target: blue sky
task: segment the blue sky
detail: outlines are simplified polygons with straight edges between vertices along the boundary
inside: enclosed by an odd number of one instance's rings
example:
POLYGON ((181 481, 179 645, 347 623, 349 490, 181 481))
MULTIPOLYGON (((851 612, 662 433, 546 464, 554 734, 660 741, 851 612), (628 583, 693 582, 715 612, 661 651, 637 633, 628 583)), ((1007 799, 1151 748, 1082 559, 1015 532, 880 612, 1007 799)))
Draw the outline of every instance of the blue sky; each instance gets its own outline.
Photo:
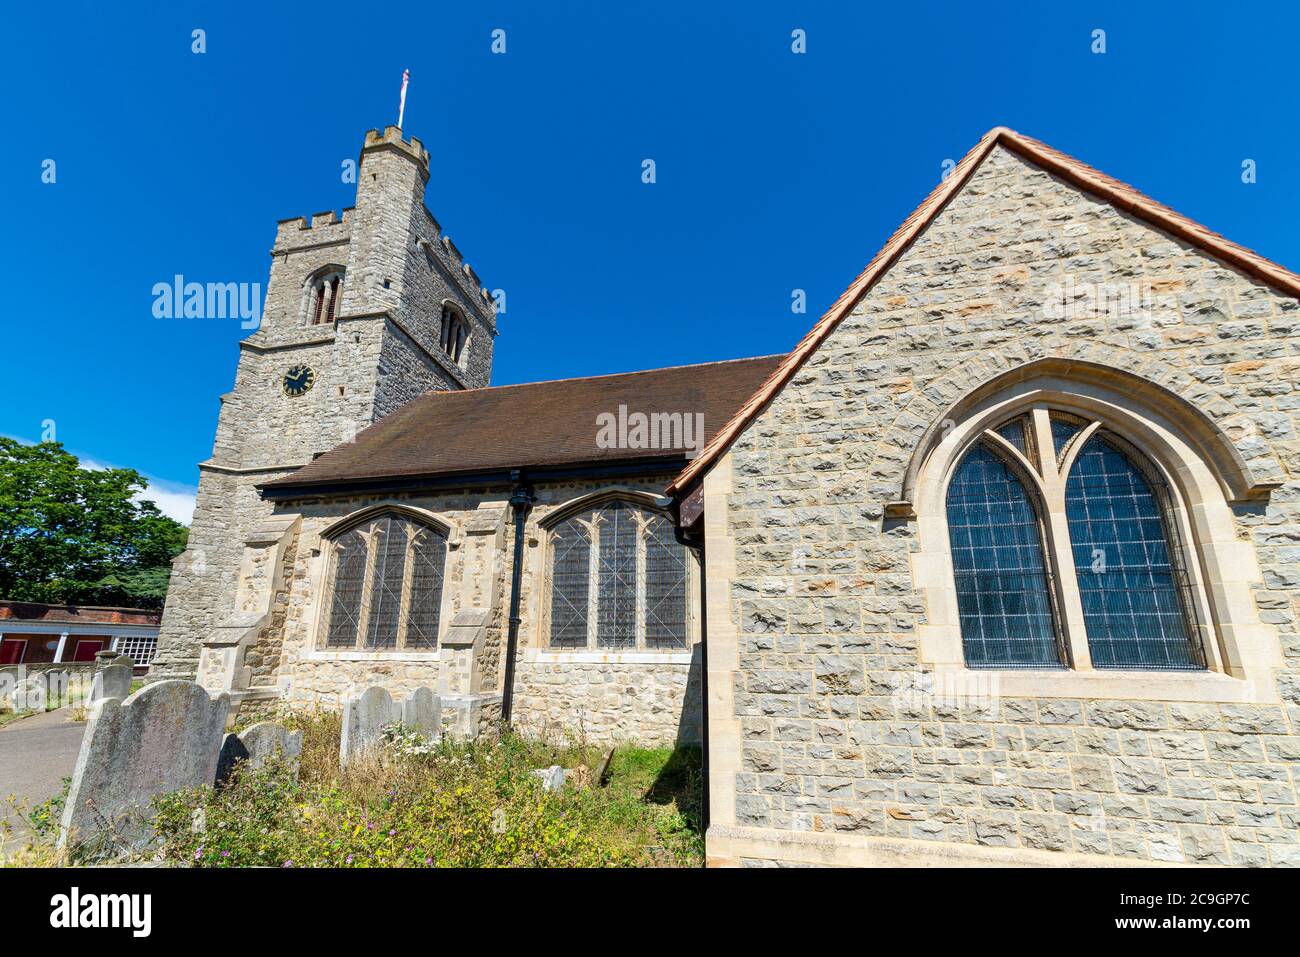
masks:
POLYGON ((80 5, 10 7, 0 41, 7 146, 0 154, 6 226, 0 233, 5 282, 5 384, 0 433, 35 441, 49 419, 66 447, 95 461, 133 467, 150 476, 172 512, 183 514, 213 440, 219 396, 234 384, 239 321, 154 319, 151 288, 178 273, 199 282, 265 282, 276 220, 352 204, 339 164, 357 156, 364 130, 394 122, 401 71, 412 70, 405 128, 431 148, 433 173, 425 201, 489 287, 508 292, 496 346, 495 385, 787 351, 860 270, 894 228, 988 128, 1004 123, 1082 159, 1288 267, 1300 267, 1297 148, 1293 43, 1300 16, 1286 5, 1160 4, 695 3, 246 4, 80 5), (807 290, 808 314, 791 313, 791 290, 807 290), (206 30, 207 53, 191 53, 193 29, 206 30), (491 32, 506 30, 506 54, 491 53, 491 32), (657 183, 641 183, 643 159, 655 159, 657 183), (791 52, 793 29, 806 30, 807 53, 791 52), (1242 184, 1242 160, 1256 161, 1257 183, 1242 184), (41 183, 43 160, 56 160, 57 182, 41 183), (1093 30, 1106 31, 1106 53, 1091 52, 1093 30))

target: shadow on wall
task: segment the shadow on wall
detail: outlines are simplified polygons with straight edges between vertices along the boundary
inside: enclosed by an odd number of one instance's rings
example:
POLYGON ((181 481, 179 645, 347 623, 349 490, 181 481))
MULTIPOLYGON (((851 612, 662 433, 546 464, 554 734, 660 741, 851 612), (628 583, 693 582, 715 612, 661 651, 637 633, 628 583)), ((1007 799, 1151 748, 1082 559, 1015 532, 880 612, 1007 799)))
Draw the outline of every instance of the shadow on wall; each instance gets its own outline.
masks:
POLYGON ((674 744, 679 748, 683 746, 693 746, 698 749, 702 742, 703 685, 702 644, 698 642, 693 646, 687 681, 674 744))

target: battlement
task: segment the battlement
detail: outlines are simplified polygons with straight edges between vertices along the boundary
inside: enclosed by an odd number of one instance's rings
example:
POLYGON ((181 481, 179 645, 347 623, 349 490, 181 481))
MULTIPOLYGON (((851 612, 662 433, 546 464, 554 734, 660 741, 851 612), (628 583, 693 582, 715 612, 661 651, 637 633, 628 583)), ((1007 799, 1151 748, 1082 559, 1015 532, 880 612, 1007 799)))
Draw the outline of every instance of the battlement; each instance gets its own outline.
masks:
POLYGON ((395 126, 388 126, 381 132, 374 129, 367 131, 362 150, 363 157, 366 152, 385 149, 392 149, 403 153, 416 161, 426 181, 430 174, 430 155, 419 138, 413 136, 408 140, 403 137, 401 129, 395 126))
MULTIPOLYGON (((441 227, 426 207, 424 211, 433 229, 433 235, 437 237, 446 265, 453 272, 459 271, 467 280, 467 287, 461 287, 470 295, 474 294, 472 290, 477 289, 477 295, 489 308, 491 313, 492 296, 482 283, 481 279, 469 263, 465 262, 462 253, 447 234, 441 232, 441 227)), ((435 245, 421 238, 419 244, 430 257, 437 257, 435 245)))
POLYGON ((275 249, 289 249, 333 242, 346 242, 349 238, 353 207, 346 207, 341 213, 331 210, 315 213, 308 217, 296 217, 278 221, 275 249))

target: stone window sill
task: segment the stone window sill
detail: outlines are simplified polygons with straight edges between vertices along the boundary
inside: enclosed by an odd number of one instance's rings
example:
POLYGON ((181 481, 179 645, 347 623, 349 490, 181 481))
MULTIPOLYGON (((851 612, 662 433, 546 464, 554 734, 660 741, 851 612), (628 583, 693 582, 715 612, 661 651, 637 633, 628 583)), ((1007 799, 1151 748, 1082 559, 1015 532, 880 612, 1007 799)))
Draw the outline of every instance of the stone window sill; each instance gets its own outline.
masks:
POLYGON ((1213 671, 1185 672, 1136 671, 1014 670, 968 669, 963 666, 939 664, 935 669, 935 696, 994 694, 1002 697, 1033 698, 1118 699, 1146 701, 1217 703, 1278 703, 1273 681, 1266 679, 1239 678, 1213 671))
POLYGON ((552 651, 548 649, 533 649, 525 653, 524 661, 542 664, 690 664, 693 656, 691 651, 640 651, 618 652, 582 651, 552 651))
POLYGON ((336 651, 312 650, 304 653, 299 660, 308 661, 335 662, 437 662, 440 658, 440 651, 336 651))

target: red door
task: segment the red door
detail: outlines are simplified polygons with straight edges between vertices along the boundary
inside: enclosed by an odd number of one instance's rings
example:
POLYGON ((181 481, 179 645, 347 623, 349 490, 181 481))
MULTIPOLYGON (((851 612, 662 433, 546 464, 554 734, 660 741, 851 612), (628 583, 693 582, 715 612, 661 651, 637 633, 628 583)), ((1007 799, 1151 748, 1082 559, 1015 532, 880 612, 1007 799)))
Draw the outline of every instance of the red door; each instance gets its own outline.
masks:
POLYGON ((76 639, 76 643, 71 660, 75 662, 86 662, 93 661, 96 653, 104 649, 107 643, 107 639, 76 639))
POLYGON ((22 662, 27 642, 27 639, 0 638, 0 665, 14 665, 22 662))

